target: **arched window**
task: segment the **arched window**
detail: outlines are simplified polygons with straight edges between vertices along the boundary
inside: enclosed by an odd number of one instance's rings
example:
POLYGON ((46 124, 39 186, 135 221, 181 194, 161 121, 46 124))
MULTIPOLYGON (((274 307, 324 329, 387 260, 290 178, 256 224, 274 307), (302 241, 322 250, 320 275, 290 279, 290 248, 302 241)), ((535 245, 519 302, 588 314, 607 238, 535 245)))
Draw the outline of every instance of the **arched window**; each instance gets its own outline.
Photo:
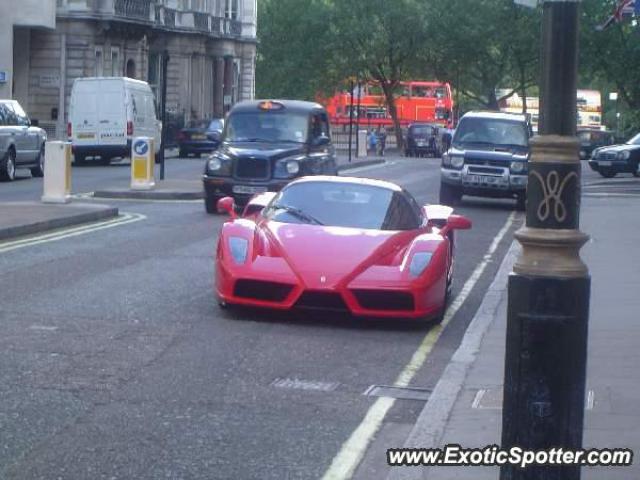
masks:
POLYGON ((126 64, 126 76, 129 78, 136 78, 136 68, 135 61, 132 59, 128 59, 127 63, 126 64))

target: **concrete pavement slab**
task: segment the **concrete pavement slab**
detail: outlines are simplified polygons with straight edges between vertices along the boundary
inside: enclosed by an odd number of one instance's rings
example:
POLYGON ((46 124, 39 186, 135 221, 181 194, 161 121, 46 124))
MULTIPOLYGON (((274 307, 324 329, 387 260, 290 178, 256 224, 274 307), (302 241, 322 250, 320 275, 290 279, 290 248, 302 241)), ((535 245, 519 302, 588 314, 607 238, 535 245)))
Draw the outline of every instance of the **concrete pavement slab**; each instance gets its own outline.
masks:
POLYGON ((0 240, 39 233, 54 229, 96 221, 117 216, 118 209, 110 206, 93 204, 76 203, 64 204, 45 204, 38 202, 3 202, 0 208, 0 240))

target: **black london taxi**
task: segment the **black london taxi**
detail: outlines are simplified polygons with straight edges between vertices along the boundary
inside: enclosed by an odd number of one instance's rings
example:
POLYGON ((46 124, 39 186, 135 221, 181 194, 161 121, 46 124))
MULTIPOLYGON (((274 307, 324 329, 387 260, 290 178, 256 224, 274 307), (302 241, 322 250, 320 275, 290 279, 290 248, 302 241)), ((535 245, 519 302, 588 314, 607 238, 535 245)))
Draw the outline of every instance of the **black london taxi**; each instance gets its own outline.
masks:
POLYGON ((335 149, 331 142, 328 115, 324 108, 317 103, 291 100, 255 100, 241 102, 235 105, 228 114, 219 147, 207 160, 203 177, 205 196, 205 208, 208 213, 217 213, 217 200, 226 196, 233 197, 237 205, 244 205, 254 195, 268 191, 278 191, 294 178, 311 175, 337 175, 335 149))

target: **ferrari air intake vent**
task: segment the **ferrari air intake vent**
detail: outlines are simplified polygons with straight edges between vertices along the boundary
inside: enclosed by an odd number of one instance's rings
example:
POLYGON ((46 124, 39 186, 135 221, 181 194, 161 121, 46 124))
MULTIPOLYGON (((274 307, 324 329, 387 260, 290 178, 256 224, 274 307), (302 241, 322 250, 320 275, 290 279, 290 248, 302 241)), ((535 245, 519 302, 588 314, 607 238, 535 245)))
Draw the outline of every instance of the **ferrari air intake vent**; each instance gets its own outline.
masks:
POLYGON ((291 285, 274 282, 251 280, 238 280, 235 285, 234 291, 234 295, 238 297, 265 301, 280 302, 284 301, 294 287, 291 285))
POLYGON ((380 290, 367 290, 360 289, 352 291, 360 305, 365 309, 375 310, 398 311, 410 311, 414 310, 414 301, 413 297, 410 293, 380 290))
POLYGON ((296 303, 296 307, 300 308, 349 311, 341 295, 335 292, 313 291, 305 291, 300 297, 296 303))

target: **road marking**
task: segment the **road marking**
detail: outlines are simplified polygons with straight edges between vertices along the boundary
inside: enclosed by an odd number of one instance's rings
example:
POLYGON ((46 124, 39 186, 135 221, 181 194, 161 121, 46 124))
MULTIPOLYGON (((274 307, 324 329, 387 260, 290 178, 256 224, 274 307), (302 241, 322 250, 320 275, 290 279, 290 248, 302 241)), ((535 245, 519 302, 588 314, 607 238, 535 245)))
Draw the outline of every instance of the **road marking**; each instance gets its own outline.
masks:
MULTIPOLYGON (((503 238, 509 230, 515 220, 515 212, 512 212, 501 229, 495 237, 481 263, 477 266, 447 310, 441 324, 431 328, 425 336, 409 362, 400 373, 393 385, 395 387, 406 387, 424 364, 444 329, 464 303, 486 268, 503 238)), ((346 480, 351 478, 364 455, 373 437, 379 429, 387 413, 394 404, 395 399, 388 397, 379 397, 369 409, 361 423, 343 445, 322 478, 326 480, 346 480)))
POLYGON ((282 388, 306 390, 325 391, 334 391, 340 384, 336 382, 327 382, 303 380, 295 378, 276 378, 271 384, 271 386, 282 388))
POLYGON ((36 325, 32 325, 28 328, 32 330, 45 331, 55 331, 59 328, 56 326, 36 325))
POLYGON ((386 161, 383 163, 370 165, 361 167, 353 168, 346 168, 340 171, 339 173, 345 172, 350 174, 353 173, 358 173, 374 169, 395 165, 397 163, 394 161, 386 161))
POLYGON ((3 253, 26 247, 47 243, 94 232, 137 222, 148 218, 144 215, 135 213, 124 213, 114 219, 101 222, 97 222, 82 226, 63 229, 50 233, 7 242, 0 242, 0 253, 3 253))
POLYGON ((636 197, 640 196, 640 191, 637 193, 606 193, 602 192, 602 193, 595 192, 591 193, 587 192, 582 194, 582 196, 587 197, 599 198, 618 197, 623 198, 636 197))
POLYGON ((95 197, 93 192, 85 192, 81 193, 72 194, 70 198, 82 200, 93 200, 102 202, 107 201, 135 202, 154 203, 202 203, 205 199, 174 199, 176 200, 168 199, 150 199, 128 198, 95 197))

